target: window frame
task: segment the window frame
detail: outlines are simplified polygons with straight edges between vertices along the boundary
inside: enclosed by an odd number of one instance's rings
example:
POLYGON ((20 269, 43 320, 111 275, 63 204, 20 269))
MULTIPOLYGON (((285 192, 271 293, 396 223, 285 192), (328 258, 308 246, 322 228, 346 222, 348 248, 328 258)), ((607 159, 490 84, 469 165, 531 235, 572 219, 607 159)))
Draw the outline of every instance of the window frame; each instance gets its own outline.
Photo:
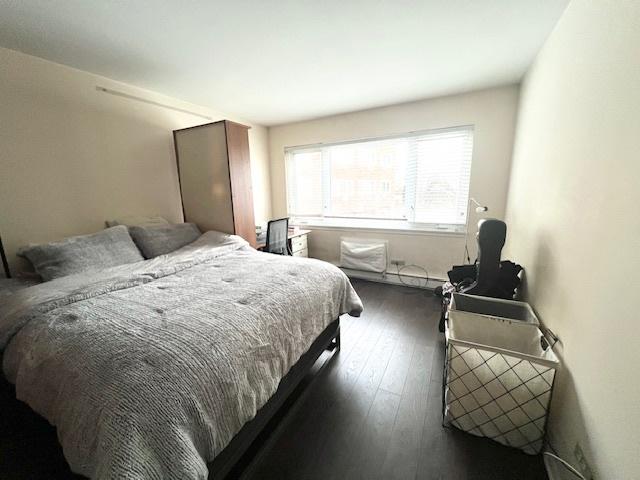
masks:
MULTIPOLYGON (((397 139, 405 139, 416 138, 427 135, 445 134, 449 132, 467 131, 472 137, 471 157, 469 163, 469 172, 471 172, 475 147, 475 125, 471 124, 444 128, 421 130, 383 136, 370 137, 340 141, 285 147, 284 152, 285 178, 285 192, 287 213, 290 217, 290 224, 306 227, 313 227, 321 229, 354 229, 374 231, 389 231, 403 233, 443 234, 463 235, 467 233, 469 218, 468 207, 464 223, 459 224, 414 222, 407 218, 396 219, 360 217, 336 216, 329 215, 330 189, 325 187, 330 181, 330 163, 321 150, 336 146, 397 139), (323 203, 321 216, 298 216, 290 214, 289 182, 290 156, 295 153, 310 153, 320 151, 322 162, 322 191, 323 203)), ((406 211, 415 209, 415 198, 410 194, 405 196, 405 207, 406 211)), ((416 178, 408 174, 405 189, 415 190, 416 178)), ((467 205, 471 196, 471 173, 467 193, 467 205)))

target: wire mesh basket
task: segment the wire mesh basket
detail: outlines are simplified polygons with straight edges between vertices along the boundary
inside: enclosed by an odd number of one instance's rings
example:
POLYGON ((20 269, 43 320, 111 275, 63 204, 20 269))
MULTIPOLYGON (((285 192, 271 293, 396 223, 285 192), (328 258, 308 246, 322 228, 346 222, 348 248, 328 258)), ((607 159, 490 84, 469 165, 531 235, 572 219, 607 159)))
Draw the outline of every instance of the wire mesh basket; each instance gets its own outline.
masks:
POLYGON ((452 303, 445 331, 447 346, 444 375, 443 415, 445 423, 477 436, 487 437, 505 445, 518 448, 529 454, 538 454, 542 449, 545 435, 547 415, 556 371, 559 365, 558 359, 545 341, 536 321, 511 320, 500 315, 476 314, 464 311, 462 315, 456 314, 455 298, 452 303))

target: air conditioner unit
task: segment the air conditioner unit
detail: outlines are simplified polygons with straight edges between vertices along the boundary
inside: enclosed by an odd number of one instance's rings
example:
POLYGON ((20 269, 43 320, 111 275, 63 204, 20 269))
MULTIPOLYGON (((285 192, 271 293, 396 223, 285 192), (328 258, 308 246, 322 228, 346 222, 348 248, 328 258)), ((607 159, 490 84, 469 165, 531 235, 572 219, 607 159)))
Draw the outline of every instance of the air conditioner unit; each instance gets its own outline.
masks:
POLYGON ((382 273, 386 272, 388 261, 388 242, 384 240, 378 240, 359 238, 341 238, 340 255, 340 266, 349 269, 382 273))

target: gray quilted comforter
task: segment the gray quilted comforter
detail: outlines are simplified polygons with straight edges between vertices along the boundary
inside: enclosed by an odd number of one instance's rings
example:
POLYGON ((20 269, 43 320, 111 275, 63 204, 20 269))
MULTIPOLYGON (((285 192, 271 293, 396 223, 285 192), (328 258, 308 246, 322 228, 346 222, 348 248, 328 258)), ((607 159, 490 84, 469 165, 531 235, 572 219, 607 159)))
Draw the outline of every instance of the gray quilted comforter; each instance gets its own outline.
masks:
POLYGON ((278 256, 256 252, 238 237, 208 231, 194 243, 168 255, 151 260, 110 268, 96 273, 72 275, 16 292, 0 308, 0 346, 5 376, 16 385, 17 396, 55 425, 68 462, 74 471, 93 478, 167 479, 207 478, 206 462, 212 460, 276 390, 280 380, 309 347, 322 330, 342 313, 359 314, 363 305, 344 274, 336 267, 317 260, 278 256))

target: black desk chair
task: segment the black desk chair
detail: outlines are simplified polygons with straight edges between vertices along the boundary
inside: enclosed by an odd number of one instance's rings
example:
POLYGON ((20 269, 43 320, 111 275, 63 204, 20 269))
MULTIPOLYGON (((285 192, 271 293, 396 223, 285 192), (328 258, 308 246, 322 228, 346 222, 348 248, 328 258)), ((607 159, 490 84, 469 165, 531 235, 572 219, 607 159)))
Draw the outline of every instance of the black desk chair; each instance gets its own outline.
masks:
POLYGON ((265 252, 283 255, 292 255, 288 240, 288 218, 281 218, 283 219, 272 220, 268 222, 266 238, 266 244, 264 250, 265 252))

